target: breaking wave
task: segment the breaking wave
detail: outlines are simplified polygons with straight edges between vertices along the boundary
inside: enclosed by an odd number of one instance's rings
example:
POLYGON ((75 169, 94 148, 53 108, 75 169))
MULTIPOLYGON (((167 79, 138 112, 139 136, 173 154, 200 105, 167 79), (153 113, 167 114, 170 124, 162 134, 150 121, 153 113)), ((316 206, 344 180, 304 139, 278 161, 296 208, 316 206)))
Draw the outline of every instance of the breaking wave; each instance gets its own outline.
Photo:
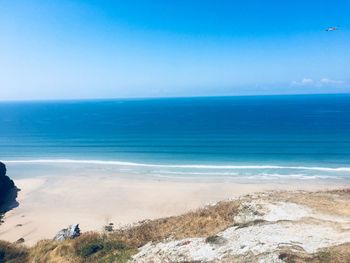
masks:
POLYGON ((209 165, 205 164, 201 165, 189 165, 167 164, 156 164, 144 163, 126 162, 120 161, 98 160, 85 160, 63 159, 35 159, 31 160, 1 160, 6 163, 23 164, 83 164, 90 165, 88 164, 99 165, 105 165, 128 166, 146 167, 165 168, 178 168, 201 169, 222 169, 249 169, 283 169, 306 170, 322 171, 345 172, 350 172, 350 167, 335 167, 295 166, 264 165, 209 165))

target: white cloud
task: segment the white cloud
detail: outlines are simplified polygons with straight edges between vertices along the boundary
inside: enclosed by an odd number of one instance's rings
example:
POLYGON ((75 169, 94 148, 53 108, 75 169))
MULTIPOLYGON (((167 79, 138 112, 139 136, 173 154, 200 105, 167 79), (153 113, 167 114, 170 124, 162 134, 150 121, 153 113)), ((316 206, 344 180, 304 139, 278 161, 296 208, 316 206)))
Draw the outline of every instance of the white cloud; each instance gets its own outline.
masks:
POLYGON ((303 86, 312 85, 314 82, 314 80, 310 78, 303 78, 302 80, 298 81, 294 81, 293 80, 292 85, 297 86, 303 86))
POLYGON ((298 81, 294 81, 290 84, 293 86, 299 86, 316 87, 331 86, 346 84, 346 82, 341 80, 335 80, 327 78, 322 78, 319 80, 315 80, 311 78, 303 78, 302 80, 298 81))
POLYGON ((346 82, 339 80, 334 80, 326 78, 322 78, 320 81, 321 83, 328 84, 343 84, 346 82))
POLYGON ((305 85, 311 84, 314 83, 314 80, 310 78, 306 78, 302 79, 301 83, 305 85))

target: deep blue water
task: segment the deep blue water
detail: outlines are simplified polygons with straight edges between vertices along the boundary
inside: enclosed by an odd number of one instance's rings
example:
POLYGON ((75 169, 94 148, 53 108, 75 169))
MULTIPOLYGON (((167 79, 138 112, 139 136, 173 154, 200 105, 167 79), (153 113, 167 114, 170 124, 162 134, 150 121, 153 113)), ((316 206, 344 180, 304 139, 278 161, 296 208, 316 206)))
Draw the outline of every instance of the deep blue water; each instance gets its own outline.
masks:
POLYGON ((287 175, 325 176, 337 174, 343 177, 350 177, 350 95, 297 95, 293 96, 265 96, 155 99, 35 102, 0 102, 0 160, 54 160, 61 159, 99 161, 126 162, 137 164, 154 164, 157 166, 141 166, 152 174, 209 174, 215 176, 226 175, 230 176, 273 175, 280 176, 287 175), (306 170, 295 167, 308 167, 331 168, 330 170, 306 170), (290 168, 281 169, 267 166, 281 166, 290 168), (332 170, 339 167, 341 171, 332 170))

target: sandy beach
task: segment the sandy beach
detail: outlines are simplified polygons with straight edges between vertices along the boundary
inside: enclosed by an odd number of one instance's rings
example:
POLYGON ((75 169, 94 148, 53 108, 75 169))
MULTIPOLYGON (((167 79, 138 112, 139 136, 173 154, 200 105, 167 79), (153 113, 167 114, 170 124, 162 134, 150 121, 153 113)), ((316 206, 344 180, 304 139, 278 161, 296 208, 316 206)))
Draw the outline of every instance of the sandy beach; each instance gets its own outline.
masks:
POLYGON ((90 176, 79 175, 75 176, 46 176, 18 179, 14 181, 21 190, 18 198, 19 206, 6 214, 4 218, 4 222, 0 227, 0 239, 13 242, 24 237, 26 245, 31 245, 42 239, 50 239, 61 229, 75 223, 79 223, 83 232, 95 230, 101 231, 106 224, 113 223, 117 227, 135 223, 141 220, 152 219, 180 214, 200 207, 204 205, 250 193, 271 190, 314 190, 339 188, 343 185, 315 183, 302 181, 285 184, 268 183, 262 184, 247 184, 231 182, 178 181, 180 180, 127 178, 127 176, 90 176))

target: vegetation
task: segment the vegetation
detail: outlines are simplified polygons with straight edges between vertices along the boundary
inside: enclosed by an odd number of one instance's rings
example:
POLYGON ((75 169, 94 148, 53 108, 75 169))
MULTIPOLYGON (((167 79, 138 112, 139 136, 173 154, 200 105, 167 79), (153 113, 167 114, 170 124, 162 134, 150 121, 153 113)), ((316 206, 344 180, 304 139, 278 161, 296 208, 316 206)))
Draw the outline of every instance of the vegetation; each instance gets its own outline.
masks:
POLYGON ((17 262, 27 262, 29 258, 28 257, 29 252, 28 249, 23 246, 13 244, 8 242, 2 241, 0 241, 0 262, 16 263, 17 262))
MULTIPOLYGON (((137 249, 149 242, 156 242, 171 238, 178 239, 182 239, 190 237, 206 237, 206 242, 210 244, 225 244, 225 239, 217 235, 220 232, 234 224, 233 219, 237 213, 239 208, 239 201, 227 201, 193 211, 183 215, 148 221, 140 222, 138 225, 111 231, 105 231, 105 233, 87 232, 76 238, 60 242, 59 241, 43 240, 39 242, 34 246, 29 248, 21 244, 13 244, 8 242, 0 241, 0 263, 24 263, 28 262, 33 263, 75 263, 92 262, 103 263, 116 262, 125 263, 138 251, 137 249)), ((287 263, 299 263, 303 262, 312 263, 348 263, 350 256, 350 244, 345 244, 323 249, 313 254, 308 254, 299 249, 281 248, 279 254, 279 258, 287 263)), ((247 258, 252 257, 252 262, 254 262, 254 255, 248 254, 242 262, 247 262, 247 258)), ((350 194, 348 192, 337 192, 338 196, 350 194)), ((264 224, 264 222, 254 220, 253 224, 264 224)), ((239 227, 247 227, 245 224, 239 227)))
POLYGON ((109 235, 92 232, 88 232, 83 234, 77 238, 60 242, 47 240, 39 242, 33 247, 29 249, 30 251, 29 256, 30 262, 40 263, 53 262, 70 262, 74 263, 91 262, 98 262, 102 263, 115 262, 125 262, 136 252, 136 248, 131 248, 124 244, 114 239, 109 235))
POLYGON ((307 254, 303 252, 287 251, 280 253, 279 258, 288 263, 345 263, 350 263, 350 243, 347 244, 344 244, 323 249, 316 253, 312 254, 307 254))
POLYGON ((101 262, 125 262, 129 259, 131 254, 137 250, 129 247, 125 244, 117 240, 115 240, 110 236, 106 235, 102 235, 94 233, 89 233, 82 236, 79 240, 79 242, 75 242, 74 250, 79 257, 85 259, 86 261, 101 262))
POLYGON ((208 206, 183 215, 143 222, 140 225, 125 229, 118 230, 111 234, 114 238, 123 242, 132 247, 140 247, 151 241, 159 241, 170 238, 179 239, 190 237, 205 237, 217 234, 219 232, 224 230, 233 225, 233 216, 237 213, 239 204, 235 201, 220 202, 213 206, 208 206))
POLYGON ((84 233, 77 238, 61 242, 49 240, 45 240, 38 242, 35 246, 28 248, 22 245, 5 242, 0 243, 0 262, 20 263, 29 262, 37 263, 60 262, 78 263, 89 262, 96 262, 100 263, 117 262, 123 263, 128 261, 132 255, 136 253, 138 247, 142 246, 151 241, 160 241, 169 238, 177 238, 212 236, 232 225, 234 216, 238 210, 238 203, 234 201, 229 202, 221 202, 215 205, 196 210, 183 215, 142 222, 138 225, 103 234, 92 232, 84 233))

